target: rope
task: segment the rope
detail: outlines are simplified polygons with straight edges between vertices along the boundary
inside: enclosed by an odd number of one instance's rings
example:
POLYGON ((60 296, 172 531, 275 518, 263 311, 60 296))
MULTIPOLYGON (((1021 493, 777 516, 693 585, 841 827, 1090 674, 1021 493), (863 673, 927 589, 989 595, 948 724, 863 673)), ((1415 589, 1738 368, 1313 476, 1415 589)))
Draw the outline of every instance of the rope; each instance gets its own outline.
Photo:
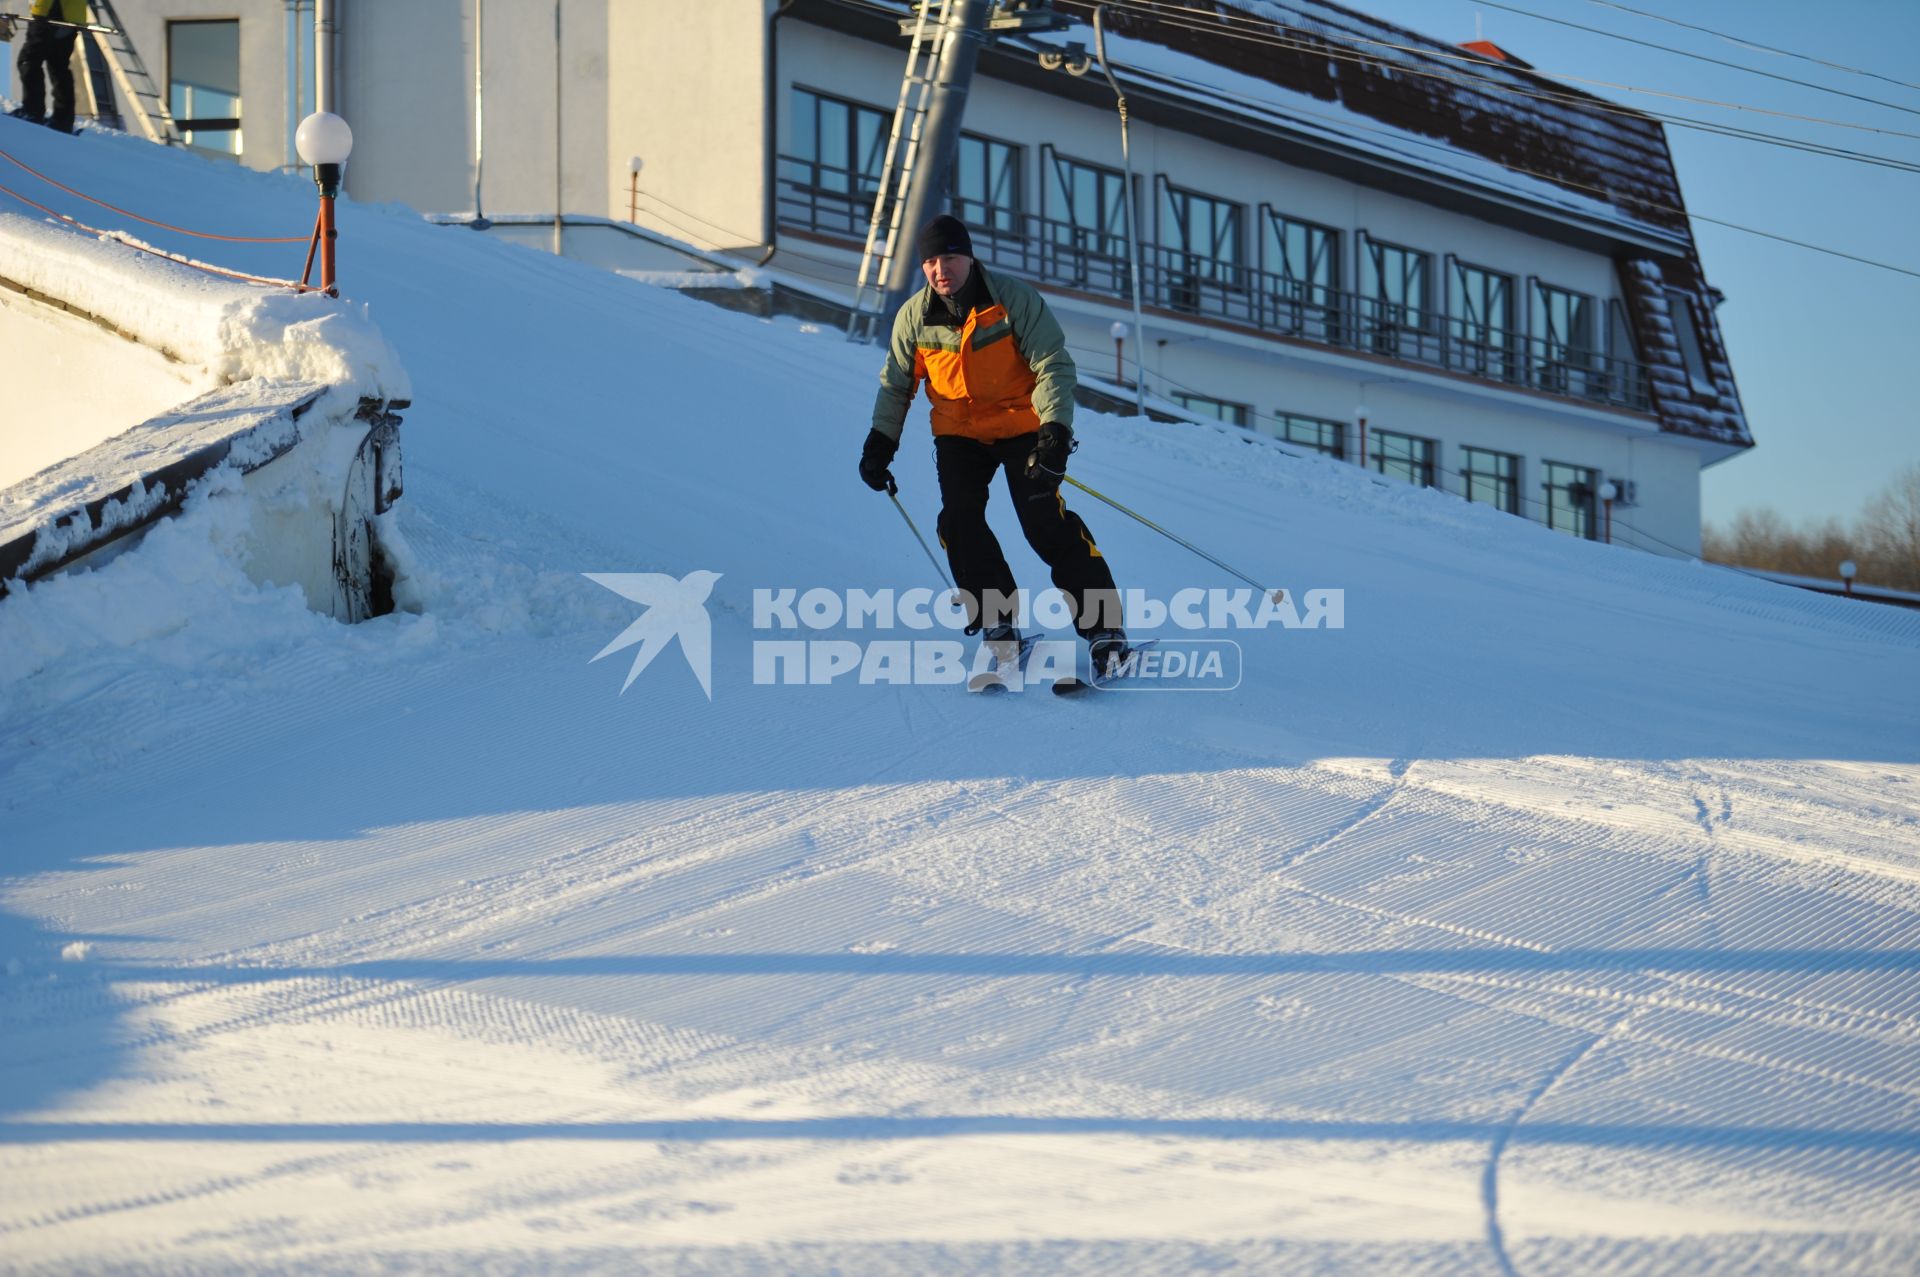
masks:
POLYGON ((135 250, 166 259, 202 272, 246 282, 290 289, 297 292, 320 291, 296 281, 264 277, 226 270, 134 241, 118 231, 109 231, 90 226, 36 201, 4 185, 0 185, 0 192, 75 228, 135 250))
POLYGON ((139 215, 86 194, 44 174, 5 150, 0 148, 0 156, 39 179, 71 195, 135 220, 161 229, 196 238, 238 243, 267 244, 302 243, 307 237, 239 237, 193 231, 139 215))

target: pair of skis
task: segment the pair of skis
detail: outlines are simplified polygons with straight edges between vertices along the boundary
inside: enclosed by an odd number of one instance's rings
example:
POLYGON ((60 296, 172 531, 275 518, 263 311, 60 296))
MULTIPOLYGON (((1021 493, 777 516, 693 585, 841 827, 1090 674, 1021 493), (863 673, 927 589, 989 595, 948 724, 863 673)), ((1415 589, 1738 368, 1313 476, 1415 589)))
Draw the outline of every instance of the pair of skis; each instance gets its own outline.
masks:
MULTIPOLYGON (((1011 643, 999 645, 1000 649, 993 652, 993 662, 990 668, 972 676, 967 685, 970 693, 1002 693, 1012 689, 1017 679, 1023 683, 1028 659, 1039 638, 1038 634, 1020 637, 1016 651, 1011 643)), ((1090 669, 1085 679, 1077 675, 1056 679, 1049 683, 1050 690, 1056 696, 1074 696, 1091 688, 1099 689, 1128 676, 1135 667, 1132 656, 1158 641, 1150 639, 1129 647, 1119 669, 1104 672, 1090 669)))

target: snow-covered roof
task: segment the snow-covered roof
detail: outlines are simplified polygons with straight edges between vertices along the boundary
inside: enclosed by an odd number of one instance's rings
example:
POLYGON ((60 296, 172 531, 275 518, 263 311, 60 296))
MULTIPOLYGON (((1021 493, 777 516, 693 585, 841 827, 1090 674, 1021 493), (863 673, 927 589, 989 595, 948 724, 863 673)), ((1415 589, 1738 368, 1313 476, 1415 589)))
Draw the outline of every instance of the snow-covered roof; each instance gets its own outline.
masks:
MULTIPOLYGON (((1660 123, 1641 113, 1544 77, 1520 62, 1500 60, 1321 0, 1186 0, 1151 12, 1144 6, 1113 6, 1107 11, 1108 52, 1117 75, 1154 91, 1181 94, 1317 136, 1338 139, 1351 149, 1438 170, 1528 201, 1576 212, 1625 232, 1684 238, 1687 230, 1678 183, 1660 123)), ((1063 12, 1091 11, 1081 0, 1058 0, 1063 12)), ((1064 36, 1092 42, 1090 27, 1064 36)))

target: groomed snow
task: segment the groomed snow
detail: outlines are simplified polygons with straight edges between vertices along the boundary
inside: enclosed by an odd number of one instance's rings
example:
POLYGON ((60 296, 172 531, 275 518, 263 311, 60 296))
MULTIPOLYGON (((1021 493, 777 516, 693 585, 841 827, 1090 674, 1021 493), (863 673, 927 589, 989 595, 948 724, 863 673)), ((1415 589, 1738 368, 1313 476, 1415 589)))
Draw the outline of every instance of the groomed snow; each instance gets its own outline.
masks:
MULTIPOLYGON (((0 601, 0 1267, 24 1273, 1178 1273, 1908 1272, 1920 1254, 1920 617, 1602 546, 1218 430, 1082 416, 1075 474, 1276 586, 1345 590, 1345 629, 1250 632, 1238 691, 1203 695, 970 698, 953 687, 753 686, 754 589, 925 587, 929 569, 892 507, 853 476, 876 374, 875 351, 789 321, 762 322, 387 208, 342 206, 341 278, 412 372, 402 594, 412 611, 344 628, 243 577, 230 550, 250 515, 233 491, 208 491, 130 554, 0 601), (620 694, 630 653, 590 661, 640 610, 582 574, 712 571, 713 697, 669 649, 620 694)), ((65 139, 0 120, 0 144, 84 190, 173 222, 260 235, 311 224, 311 186, 100 135, 65 139)), ((1084 496, 1072 494, 1125 584, 1154 593, 1238 584, 1084 496)), ((934 520, 931 453, 918 414, 895 472, 923 530, 934 520)), ((235 248, 220 265, 279 275, 298 269, 280 249, 235 248)), ((1044 569, 1008 536, 1015 571, 1038 587, 1044 569)))

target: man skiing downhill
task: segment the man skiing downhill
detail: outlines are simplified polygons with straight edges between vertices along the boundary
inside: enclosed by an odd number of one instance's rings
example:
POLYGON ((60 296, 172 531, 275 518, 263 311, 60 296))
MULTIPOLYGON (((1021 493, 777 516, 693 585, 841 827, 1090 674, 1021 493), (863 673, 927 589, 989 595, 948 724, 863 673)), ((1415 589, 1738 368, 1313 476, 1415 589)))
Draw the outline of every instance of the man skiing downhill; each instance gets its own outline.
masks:
POLYGON ((1089 642, 1093 670, 1100 674, 1127 652, 1119 599, 1110 568, 1081 518, 1067 509, 1059 490, 1074 443, 1071 425, 1076 375, 1062 329, 1039 293, 1022 281, 986 272, 973 256, 970 234, 961 221, 943 214, 930 221, 914 242, 928 285, 904 302, 896 316, 858 472, 874 491, 892 490, 890 469, 916 387, 926 382, 942 506, 935 526, 968 612, 967 634, 978 633, 1001 661, 1018 655, 1016 582, 986 517, 991 481, 1001 467, 1027 542, 1050 568, 1053 582, 1073 603, 1076 631, 1089 642))

